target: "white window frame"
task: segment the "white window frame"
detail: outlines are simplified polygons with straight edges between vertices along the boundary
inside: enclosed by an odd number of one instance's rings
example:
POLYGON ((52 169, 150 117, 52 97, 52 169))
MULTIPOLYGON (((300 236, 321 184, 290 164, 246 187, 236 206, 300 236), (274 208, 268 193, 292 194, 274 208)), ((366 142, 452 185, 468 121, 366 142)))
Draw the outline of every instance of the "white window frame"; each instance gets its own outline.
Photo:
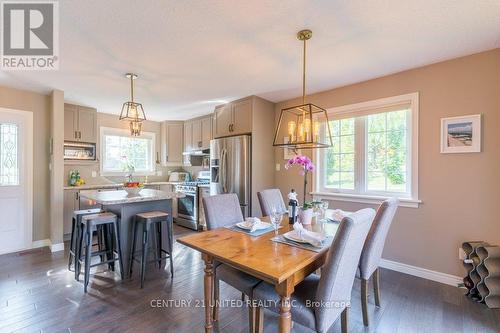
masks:
MULTIPOLYGON (((106 135, 113 135, 132 138, 138 138, 131 135, 129 130, 100 126, 100 168, 102 176, 124 176, 128 173, 126 171, 122 171, 118 172, 114 171, 108 171, 104 170, 104 160, 106 152, 106 149, 104 137, 106 135)), ((137 171, 132 174, 135 176, 151 176, 156 174, 156 164, 155 157, 156 146, 155 148, 156 140, 156 134, 152 132, 141 132, 141 137, 147 138, 151 140, 151 150, 150 154, 151 158, 151 170, 145 171, 137 171)))
POLYGON ((394 108, 400 105, 408 106, 411 114, 407 119, 407 141, 409 152, 407 158, 411 157, 411 163, 407 163, 408 172, 411 180, 407 183, 408 193, 367 191, 367 173, 365 148, 367 143, 366 121, 358 118, 355 122, 355 190, 324 188, 324 153, 323 149, 317 149, 313 157, 318 170, 315 174, 312 194, 315 198, 373 204, 379 204, 387 198, 397 196, 400 200, 400 206, 418 208, 421 201, 418 195, 418 148, 419 92, 390 97, 327 109, 329 120, 365 116, 370 114, 379 113, 377 110, 394 108))

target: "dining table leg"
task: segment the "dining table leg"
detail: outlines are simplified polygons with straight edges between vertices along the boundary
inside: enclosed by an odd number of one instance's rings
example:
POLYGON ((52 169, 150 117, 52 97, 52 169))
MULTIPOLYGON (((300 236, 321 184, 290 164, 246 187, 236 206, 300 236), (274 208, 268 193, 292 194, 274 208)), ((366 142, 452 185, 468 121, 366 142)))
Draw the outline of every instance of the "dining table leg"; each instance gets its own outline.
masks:
POLYGON ((204 279, 204 295, 205 317, 205 332, 208 333, 212 332, 213 324, 212 316, 213 306, 213 294, 214 272, 213 258, 207 254, 203 254, 202 256, 205 263, 205 267, 204 272, 205 272, 204 279))
POLYGON ((290 297, 294 290, 294 287, 292 279, 289 279, 276 286, 276 290, 280 297, 280 304, 279 327, 279 333, 290 333, 292 328, 291 303, 290 297))

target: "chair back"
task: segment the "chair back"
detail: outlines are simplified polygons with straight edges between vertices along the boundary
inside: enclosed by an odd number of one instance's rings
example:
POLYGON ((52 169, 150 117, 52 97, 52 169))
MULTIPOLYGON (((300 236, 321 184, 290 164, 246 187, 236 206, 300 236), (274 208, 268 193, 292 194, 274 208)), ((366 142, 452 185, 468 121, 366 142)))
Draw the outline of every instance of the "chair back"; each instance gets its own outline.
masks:
POLYGON ((280 189, 267 189, 257 193, 263 217, 264 216, 271 216, 272 207, 276 207, 280 213, 287 213, 287 206, 286 208, 280 189))
POLYGON ((362 249, 367 235, 369 231, 375 215, 375 209, 367 208, 358 211, 342 219, 323 266, 319 283, 315 298, 316 304, 321 304, 315 307, 316 327, 316 331, 321 332, 326 332, 331 325, 335 322, 345 308, 350 306, 351 292, 362 249))
POLYGON ((208 230, 211 230, 230 225, 244 221, 243 215, 237 195, 233 193, 223 194, 205 197, 203 198, 203 202, 206 224, 208 230))
POLYGON ((373 273, 379 266, 386 238, 391 225, 399 203, 398 198, 391 198, 383 202, 378 209, 372 225, 364 245, 361 256, 359 266, 361 278, 366 280, 370 278, 373 273))

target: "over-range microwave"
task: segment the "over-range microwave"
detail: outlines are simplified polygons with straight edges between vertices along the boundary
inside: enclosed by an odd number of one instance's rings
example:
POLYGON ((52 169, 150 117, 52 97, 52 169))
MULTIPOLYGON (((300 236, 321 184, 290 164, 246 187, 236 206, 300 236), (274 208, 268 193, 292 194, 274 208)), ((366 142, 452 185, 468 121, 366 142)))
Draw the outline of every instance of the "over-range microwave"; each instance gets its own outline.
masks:
POLYGON ((64 160, 85 160, 96 161, 96 143, 90 143, 74 142, 64 141, 64 160))

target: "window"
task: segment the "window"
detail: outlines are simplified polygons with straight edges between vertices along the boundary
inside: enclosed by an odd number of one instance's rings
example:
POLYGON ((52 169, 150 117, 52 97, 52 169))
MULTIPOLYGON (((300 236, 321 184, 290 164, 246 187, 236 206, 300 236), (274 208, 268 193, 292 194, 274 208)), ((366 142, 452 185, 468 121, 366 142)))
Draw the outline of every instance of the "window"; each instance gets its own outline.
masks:
POLYGON ((0 186, 14 186, 19 185, 18 144, 18 125, 14 124, 2 123, 4 124, 0 124, 0 186))
POLYGON ((132 164, 135 168, 135 174, 146 175, 154 173, 155 169, 154 153, 155 149, 155 133, 142 132, 140 137, 130 136, 129 131, 125 130, 111 128, 101 127, 101 135, 100 140, 102 149, 101 154, 101 170, 103 174, 112 175, 120 175, 125 173, 125 162, 132 164))
POLYGON ((368 202, 378 202, 386 197, 395 196, 399 197, 404 205, 417 207, 419 202, 418 197, 418 93, 346 106, 329 110, 329 124, 333 143, 332 147, 325 149, 318 149, 316 158, 318 167, 315 184, 315 196, 334 196, 339 200, 368 202))

